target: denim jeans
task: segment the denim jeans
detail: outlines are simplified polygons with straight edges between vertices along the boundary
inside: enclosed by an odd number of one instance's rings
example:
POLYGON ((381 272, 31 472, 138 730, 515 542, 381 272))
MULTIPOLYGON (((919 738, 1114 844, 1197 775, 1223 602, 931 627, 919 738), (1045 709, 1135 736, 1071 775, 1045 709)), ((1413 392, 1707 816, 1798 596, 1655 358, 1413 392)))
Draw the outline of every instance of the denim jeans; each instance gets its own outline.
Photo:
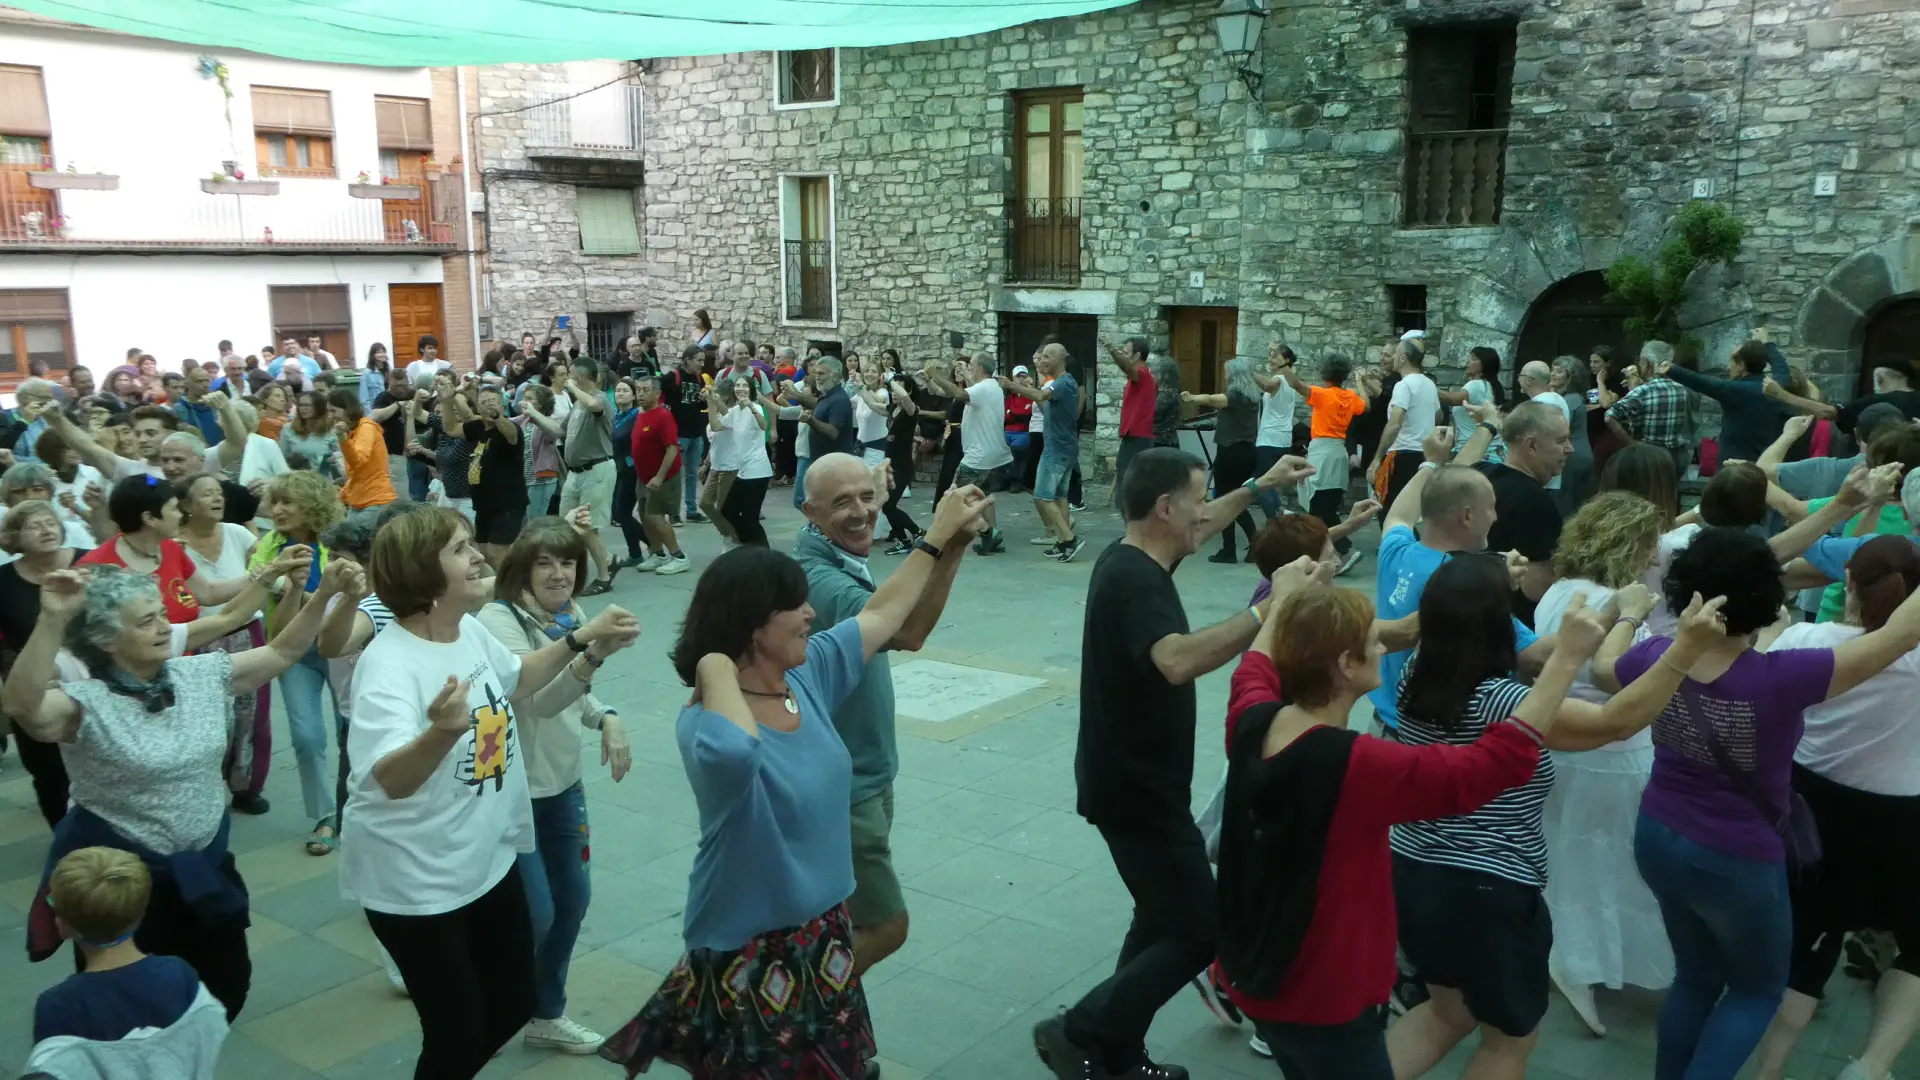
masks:
POLYGON ((701 436, 681 437, 678 441, 682 463, 683 491, 683 510, 689 518, 698 512, 699 485, 698 470, 705 452, 706 439, 701 436))
POLYGON ((793 493, 792 498, 793 506, 797 510, 802 508, 805 497, 805 478, 811 458, 802 456, 796 458, 794 481, 792 488, 793 493))
POLYGON ((566 982, 571 959, 591 897, 589 825, 582 783, 578 782, 557 795, 531 799, 538 850, 518 855, 518 867, 523 879, 534 932, 534 1018, 553 1020, 565 1015, 566 982))
MULTIPOLYGON (((1262 476, 1276 464, 1281 457, 1291 452, 1290 448, 1259 445, 1255 448, 1256 457, 1254 477, 1262 476)), ((1269 522, 1281 513, 1282 499, 1279 489, 1268 489, 1256 495, 1255 502, 1263 511, 1269 522)))
POLYGON ((428 497, 428 491, 431 480, 428 463, 417 457, 407 457, 406 461, 408 492, 409 498, 416 502, 425 502, 428 497))
POLYGON ((1634 833, 1636 865, 1658 902, 1675 958, 1675 978, 1659 1017, 1655 1080, 1733 1080, 1760 1040, 1778 1008, 1788 978, 1793 921, 1784 863, 1750 860, 1720 853, 1686 838, 1643 814, 1634 833))
POLYGON ((1272 1052, 1285 1080, 1392 1080, 1393 1072, 1386 1048, 1383 1007, 1366 1008, 1358 1018, 1343 1024, 1316 1025, 1255 1021, 1255 1027, 1272 1052))
POLYGON ((527 483, 527 489, 529 500, 525 520, 529 523, 538 518, 548 516, 553 494, 559 483, 558 477, 527 483))
POLYGON ((342 728, 344 724, 328 678, 327 662, 312 648, 278 678, 297 764, 305 814, 310 822, 330 817, 335 811, 332 778, 326 766, 328 728, 342 728), (333 724, 327 724, 322 711, 323 691, 333 703, 333 724))

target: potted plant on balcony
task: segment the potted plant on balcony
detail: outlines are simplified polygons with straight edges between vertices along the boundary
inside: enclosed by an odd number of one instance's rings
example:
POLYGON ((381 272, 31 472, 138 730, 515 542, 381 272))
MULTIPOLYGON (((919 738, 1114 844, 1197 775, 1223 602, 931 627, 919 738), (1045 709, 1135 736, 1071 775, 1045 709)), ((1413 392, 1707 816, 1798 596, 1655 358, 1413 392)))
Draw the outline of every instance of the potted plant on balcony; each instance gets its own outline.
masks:
POLYGON ((420 198, 422 189, 419 185, 403 183, 398 178, 383 176, 374 181, 368 172, 362 171, 349 186, 349 194, 354 198, 402 201, 414 201, 420 198))
POLYGON ((63 238, 70 220, 56 211, 46 211, 34 210, 22 215, 21 222, 27 240, 45 240, 63 238))
POLYGON ((260 195, 270 196, 279 194, 281 184, 274 180, 249 180, 245 172, 239 168, 235 162, 225 162, 223 169, 200 181, 201 190, 213 194, 260 195))
POLYGON ((120 180, 117 175, 93 172, 82 172, 75 163, 69 162, 64 172, 57 172, 50 170, 35 170, 27 174, 29 185, 34 188, 45 190, 118 190, 120 180))

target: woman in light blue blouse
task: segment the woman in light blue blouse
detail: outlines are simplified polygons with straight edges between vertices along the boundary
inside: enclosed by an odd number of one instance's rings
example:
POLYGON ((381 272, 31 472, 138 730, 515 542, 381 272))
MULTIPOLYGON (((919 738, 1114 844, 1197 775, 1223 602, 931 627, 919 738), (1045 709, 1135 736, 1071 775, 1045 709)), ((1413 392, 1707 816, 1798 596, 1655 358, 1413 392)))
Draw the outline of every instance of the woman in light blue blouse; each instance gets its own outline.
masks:
MULTIPOLYGON (((965 486, 945 495, 924 541, 873 593, 860 614, 812 634, 807 575, 793 558, 766 548, 738 547, 713 562, 700 578, 672 659, 695 694, 678 718, 678 743, 700 812, 701 839, 691 875, 684 925, 687 953, 640 1012, 601 1048, 601 1056, 622 1064, 631 1076, 659 1059, 714 1080, 806 1076, 863 1076, 875 1049, 864 992, 854 969, 854 934, 844 901, 854 891, 850 818, 852 762, 830 716, 862 678, 867 661, 899 633, 940 561, 958 559, 987 504, 979 489, 965 486)), ((867 498, 828 513, 864 515, 870 531, 886 492, 883 465, 867 498)), ((865 470, 856 457, 834 453, 810 468, 865 470)))

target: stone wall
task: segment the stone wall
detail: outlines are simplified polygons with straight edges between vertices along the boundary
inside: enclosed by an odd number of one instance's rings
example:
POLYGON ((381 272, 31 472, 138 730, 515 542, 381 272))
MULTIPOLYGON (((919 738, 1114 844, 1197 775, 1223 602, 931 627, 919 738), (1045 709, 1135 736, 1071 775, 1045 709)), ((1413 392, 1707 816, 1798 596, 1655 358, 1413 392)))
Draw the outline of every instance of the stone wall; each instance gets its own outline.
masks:
MULTIPOLYGON (((712 310, 720 334, 793 344, 822 338, 927 357, 944 351, 947 331, 992 344, 1001 309, 1097 313, 1107 335, 1146 332, 1165 348, 1169 305, 1238 306, 1240 354, 1260 356, 1276 334, 1314 354, 1330 348, 1367 356, 1390 329, 1387 284, 1423 284, 1442 368, 1457 368, 1470 345, 1489 344, 1510 355, 1531 306, 1552 284, 1630 253, 1652 254, 1698 179, 1751 226, 1738 263, 1703 275, 1682 321, 1706 342, 1708 368, 1762 322, 1835 393, 1850 388, 1863 312, 1920 284, 1910 231, 1920 214, 1920 109, 1906 73, 1920 61, 1920 12, 1901 0, 1791 0, 1758 8, 1732 0, 1403 0, 1290 0, 1274 7, 1258 57, 1265 83, 1256 102, 1217 49, 1208 0, 1148 0, 1081 19, 1037 22, 979 37, 842 52, 838 105, 777 109, 773 57, 760 53, 648 62, 644 257, 634 260, 582 259, 567 244, 564 194, 522 181, 489 181, 493 303, 501 325, 623 296, 676 347, 694 307, 712 310), (1501 19, 1517 26, 1501 224, 1477 228, 1402 228, 1409 27, 1501 19), (1061 86, 1085 88, 1084 280, 1078 290, 1006 289, 1004 203, 1013 186, 1011 91, 1061 86), (832 325, 792 326, 780 318, 780 174, 821 172, 835 177, 837 318, 832 325), (1819 174, 1837 175, 1837 194, 1814 195, 1819 174)), ((539 71, 510 66, 482 76, 482 109, 531 93, 539 71)), ((516 168, 512 118, 482 120, 488 168, 516 168)), ((1100 426, 1088 463, 1107 455, 1118 406, 1099 384, 1100 426)))

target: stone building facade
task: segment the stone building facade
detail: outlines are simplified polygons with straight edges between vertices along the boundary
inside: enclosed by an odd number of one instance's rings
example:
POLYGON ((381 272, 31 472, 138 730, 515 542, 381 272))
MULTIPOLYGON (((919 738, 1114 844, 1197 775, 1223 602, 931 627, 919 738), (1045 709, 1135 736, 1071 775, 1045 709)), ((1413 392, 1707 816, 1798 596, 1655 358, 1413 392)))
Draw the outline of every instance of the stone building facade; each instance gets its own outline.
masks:
MULTIPOLYGON (((1032 23, 979 37, 838 52, 826 103, 784 106, 792 54, 746 54, 640 62, 630 79, 646 108, 644 142, 610 179, 634 184, 640 255, 584 258, 569 240, 565 183, 507 178, 527 162, 513 117, 483 117, 479 141, 487 182, 491 301, 500 332, 554 312, 629 311, 679 345, 692 309, 709 309, 722 335, 941 356, 951 337, 1023 357, 1036 327, 1050 322, 1084 353, 1093 334, 1144 334, 1183 360, 1261 354, 1277 334, 1309 357, 1331 350, 1367 356, 1396 328, 1424 325, 1448 369, 1484 343, 1514 361, 1626 340, 1596 274, 1625 253, 1653 255, 1677 210, 1702 195, 1730 207, 1749 227, 1739 259, 1699 274, 1681 321, 1702 342, 1708 369, 1761 323, 1837 397, 1852 393, 1864 355, 1920 328, 1920 104, 1907 73, 1920 61, 1920 7, 1908 0, 1784 0, 1762 8, 1732 0, 1401 0, 1299 0, 1274 8, 1246 77, 1219 49, 1207 0, 1144 0, 1097 15, 1032 23), (1037 92, 1077 90, 1080 166, 1073 275, 1037 275, 1012 249, 1031 243, 1032 133, 1021 120, 1037 92), (828 304, 795 310, 794 242, 813 177, 830 177, 828 304)), ((552 92, 551 69, 508 67, 478 73, 482 113, 552 92)), ((1109 455, 1118 399, 1098 384, 1099 426, 1089 465, 1109 455)))

